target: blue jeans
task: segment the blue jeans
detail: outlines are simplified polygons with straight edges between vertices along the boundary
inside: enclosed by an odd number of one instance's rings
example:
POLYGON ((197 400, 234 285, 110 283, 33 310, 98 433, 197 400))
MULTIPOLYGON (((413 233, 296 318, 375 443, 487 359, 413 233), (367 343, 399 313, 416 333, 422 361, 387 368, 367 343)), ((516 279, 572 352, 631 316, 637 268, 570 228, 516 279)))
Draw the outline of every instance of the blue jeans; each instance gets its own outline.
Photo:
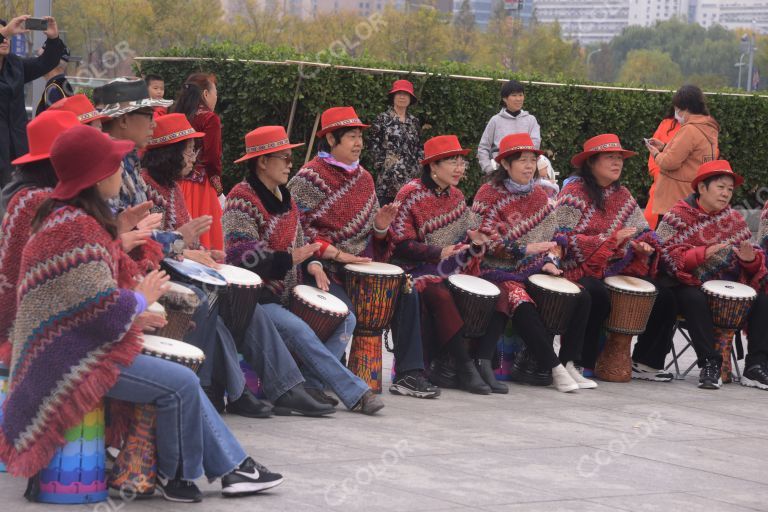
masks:
POLYGON ((261 378, 263 391, 268 399, 273 402, 293 387, 304 382, 304 378, 279 332, 265 308, 260 305, 256 305, 251 322, 244 336, 241 351, 245 359, 251 366, 256 374, 261 378))
POLYGON ((218 478, 231 472, 243 462, 247 455, 205 395, 194 372, 181 364, 145 355, 138 355, 130 366, 121 368, 121 373, 114 387, 107 393, 106 397, 142 404, 153 404, 157 410, 156 432, 157 454, 157 470, 165 478, 179 477, 190 482, 204 475, 210 479, 218 478))
POLYGON ((303 364, 307 388, 322 389, 326 383, 338 396, 347 408, 352 408, 369 388, 363 381, 341 364, 340 357, 344 353, 354 330, 355 322, 354 314, 350 313, 344 321, 334 332, 325 344, 321 341, 310 326, 292 312, 278 304, 265 304, 263 307, 277 328, 286 344, 297 356, 303 364))
POLYGON ((246 385, 244 376, 239 364, 239 358, 235 342, 231 334, 219 316, 219 307, 216 303, 213 308, 209 308, 208 296, 199 288, 183 283, 179 283, 194 291, 200 300, 201 304, 194 312, 192 320, 196 327, 185 335, 184 341, 201 349, 204 353, 206 359, 198 373, 201 385, 205 387, 211 386, 215 382, 221 385, 227 393, 229 399, 233 401, 240 397, 244 390, 246 385))

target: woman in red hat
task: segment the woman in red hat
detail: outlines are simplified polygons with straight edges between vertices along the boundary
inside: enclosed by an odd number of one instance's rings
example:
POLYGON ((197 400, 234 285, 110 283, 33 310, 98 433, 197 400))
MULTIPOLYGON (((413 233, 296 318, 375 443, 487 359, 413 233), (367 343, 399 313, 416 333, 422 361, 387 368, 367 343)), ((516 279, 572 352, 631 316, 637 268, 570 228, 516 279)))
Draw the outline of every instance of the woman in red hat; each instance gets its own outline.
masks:
POLYGON ((194 73, 187 78, 173 108, 173 112, 184 114, 196 130, 206 135, 196 142, 198 157, 192 172, 183 178, 181 187, 192 218, 209 215, 213 218, 210 230, 199 238, 201 242, 207 248, 223 251, 223 234, 221 224, 222 207, 219 198, 223 193, 221 178, 222 172, 222 131, 220 117, 214 112, 218 98, 216 75, 205 73, 194 73))
POLYGON ((40 204, 46 199, 58 181, 49 159, 50 148, 57 136, 65 130, 78 124, 76 116, 68 112, 44 112, 31 121, 26 127, 30 151, 11 162, 17 167, 9 184, 3 189, 1 198, 4 215, 0 232, 0 365, 8 365, 11 353, 10 337, 16 310, 16 296, 22 250, 29 240, 32 220, 40 204))
POLYGON ((420 140, 421 128, 420 123, 416 117, 408 113, 408 108, 417 103, 413 84, 407 80, 396 80, 388 94, 388 103, 390 108, 376 117, 371 126, 368 146, 376 177, 376 192, 381 205, 391 203, 400 188, 406 183, 419 175, 420 169, 419 161, 424 157, 420 140))
POLYGON ((526 291, 525 280, 533 274, 544 273, 557 276, 561 275, 560 263, 565 239, 556 235, 558 227, 555 205, 550 201, 546 189, 535 181, 538 157, 541 153, 527 133, 506 135, 500 142, 498 154, 495 158, 499 166, 489 177, 489 182, 480 187, 473 200, 473 210, 481 219, 480 230, 497 229, 502 237, 500 242, 492 245, 483 258, 481 276, 497 284, 502 290, 497 312, 492 319, 485 337, 491 342, 498 340, 509 319, 523 339, 539 370, 534 372, 525 368, 522 359, 515 364, 511 373, 512 380, 533 385, 548 385, 552 379, 557 390, 565 392, 597 387, 596 383, 581 376, 574 366, 574 362, 580 358, 590 305, 589 295, 582 294, 567 333, 568 343, 561 344, 560 358, 553 350, 552 339, 541 318, 535 304, 526 291), (546 376, 537 378, 537 374, 546 376))
MULTIPOLYGON (((334 107, 322 112, 317 156, 304 166, 289 182, 288 187, 299 209, 302 228, 308 240, 322 244, 316 254, 323 259, 326 270, 332 280, 341 284, 341 270, 345 264, 381 260, 386 253, 388 229, 397 211, 397 205, 391 204, 379 207, 372 177, 359 163, 363 145, 363 130, 369 126, 362 123, 352 107, 334 107)), ((421 345, 418 293, 401 294, 393 322, 397 375, 390 392, 431 399, 439 395, 439 389, 429 383, 423 375, 423 355, 421 345)), ((352 309, 348 296, 339 286, 331 290, 352 309)))
POLYGON ((168 277, 154 270, 137 285, 132 277, 138 272, 116 242, 119 232, 108 201, 119 193, 121 185, 121 160, 134 146, 133 142, 112 140, 92 127, 76 125, 59 135, 51 150, 51 159, 59 180, 49 198, 41 204, 32 224, 33 234, 22 256, 18 294, 18 305, 13 336, 14 348, 10 389, 4 408, 4 418, 0 431, 0 456, 12 475, 32 477, 48 463, 55 450, 65 443, 63 432, 82 421, 83 416, 108 397, 133 403, 154 404, 157 414, 158 487, 167 500, 195 503, 203 498, 193 481, 203 476, 222 479, 222 493, 229 496, 255 493, 282 483, 282 476, 271 472, 248 457, 200 389, 195 373, 183 365, 139 353, 142 346, 140 331, 141 317, 147 306, 166 293, 168 277), (53 272, 38 272, 42 268, 57 269, 53 272))
MULTIPOLYGON (((571 163, 577 170, 572 181, 565 186, 558 197, 557 208, 560 235, 565 237, 565 252, 561 265, 564 277, 581 285, 591 298, 591 304, 580 362, 586 371, 592 372, 597 357, 601 326, 610 313, 610 300, 602 278, 621 274, 639 277, 655 277, 658 263, 656 251, 658 242, 643 215, 642 211, 628 189, 620 184, 624 160, 637 154, 622 147, 618 135, 602 134, 587 140, 583 146, 583 150, 572 158, 571 163)), ((673 376, 663 370, 664 358, 672 343, 672 328, 675 319, 672 296, 660 287, 651 315, 658 318, 659 332, 649 328, 640 336, 633 353, 633 377, 649 380, 669 381, 673 376), (669 325, 669 329, 660 328, 669 325)))
POLYGON ((462 317, 444 280, 450 275, 477 267, 478 259, 490 237, 477 230, 477 220, 468 207, 464 196, 457 186, 464 174, 467 162, 462 158, 469 153, 469 149, 463 149, 455 135, 442 135, 430 139, 425 143, 421 177, 408 182, 397 194, 395 202, 399 205, 397 215, 390 226, 389 245, 394 261, 414 277, 414 284, 426 313, 423 324, 433 335, 435 342, 435 372, 429 376, 436 384, 457 387, 454 381, 437 382, 446 359, 451 356, 456 364, 458 387, 475 394, 508 393, 508 387, 495 379, 491 363, 497 340, 488 340, 478 344, 475 362, 467 351, 462 317))
POLYGON ((356 320, 351 312, 325 342, 321 341, 309 325, 287 308, 291 292, 296 285, 302 282, 302 274, 311 275, 317 287, 327 291, 339 285, 330 282, 318 260, 308 260, 322 246, 318 243, 307 243, 299 221, 299 210, 286 186, 292 165, 291 149, 304 144, 291 144, 284 128, 280 126, 262 126, 245 135, 246 154, 234 163, 245 162, 248 170, 244 180, 233 188, 227 196, 223 219, 228 262, 255 272, 264 278, 267 291, 260 295, 261 306, 283 336, 286 343, 303 363, 307 393, 320 402, 338 406, 338 401, 323 392, 324 387, 331 388, 349 410, 371 415, 385 406, 362 380, 351 372, 340 362, 354 331, 356 320))
MULTIPOLYGON (((722 159, 701 164, 691 184, 693 193, 683 200, 678 201, 672 209, 665 214, 656 230, 661 242, 661 264, 665 273, 674 278, 676 282, 671 288, 680 312, 686 319, 700 369, 699 388, 716 389, 721 385, 721 365, 726 362, 715 346, 714 326, 707 297, 701 289, 702 283, 712 280, 738 281, 762 292, 766 275, 765 255, 762 249, 750 242, 751 232, 742 216, 729 206, 734 189, 743 183, 743 178, 733 172, 729 163, 722 159)), ((768 300, 762 293, 749 312, 749 354, 746 361, 743 384, 768 390, 768 372, 765 365, 768 354, 768 300)), ((652 316, 649 323, 657 321, 652 316)))

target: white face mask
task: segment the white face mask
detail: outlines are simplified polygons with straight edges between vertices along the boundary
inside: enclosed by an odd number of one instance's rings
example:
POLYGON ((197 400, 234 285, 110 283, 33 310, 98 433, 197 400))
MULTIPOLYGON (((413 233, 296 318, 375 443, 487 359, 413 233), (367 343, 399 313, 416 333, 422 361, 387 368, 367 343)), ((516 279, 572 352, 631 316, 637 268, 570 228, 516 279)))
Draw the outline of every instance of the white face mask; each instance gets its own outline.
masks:
POLYGON ((684 118, 680 110, 676 109, 675 109, 674 113, 674 117, 681 125, 684 124, 684 118))

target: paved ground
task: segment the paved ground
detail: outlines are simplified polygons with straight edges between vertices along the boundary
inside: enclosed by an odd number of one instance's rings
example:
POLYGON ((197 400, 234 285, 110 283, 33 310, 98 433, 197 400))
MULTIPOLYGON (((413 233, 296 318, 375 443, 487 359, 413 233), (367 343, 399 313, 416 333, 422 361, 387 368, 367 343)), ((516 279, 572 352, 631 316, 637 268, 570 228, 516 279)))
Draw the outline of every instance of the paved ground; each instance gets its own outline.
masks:
MULTIPOLYGON (((127 502, 117 497, 99 506, 67 507, 61 510, 128 511, 156 510, 255 511, 380 510, 389 512, 481 510, 538 511, 727 511, 768 510, 768 393, 731 384, 718 391, 697 390, 694 376, 685 381, 665 383, 600 384, 599 389, 566 395, 547 389, 513 386, 510 395, 483 397, 447 390, 439 400, 423 401, 384 394, 386 406, 380 417, 371 418, 341 411, 328 419, 280 418, 265 420, 226 419, 256 459, 285 475, 287 482, 266 495, 236 500, 219 498, 217 484, 203 486, 207 495, 203 505, 177 505, 160 499, 127 502)), ((14 512, 52 510, 58 507, 27 504, 22 497, 24 482, 0 475, 1 509, 14 512)))

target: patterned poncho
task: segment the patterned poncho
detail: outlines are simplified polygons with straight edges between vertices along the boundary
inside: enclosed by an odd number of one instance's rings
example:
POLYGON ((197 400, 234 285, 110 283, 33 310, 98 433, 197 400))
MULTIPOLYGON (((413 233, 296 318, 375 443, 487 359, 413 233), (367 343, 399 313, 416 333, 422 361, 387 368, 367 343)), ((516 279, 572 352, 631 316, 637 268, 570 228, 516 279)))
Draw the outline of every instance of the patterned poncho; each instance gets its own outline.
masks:
POLYGON ((661 264, 664 272, 686 285, 698 286, 707 281, 717 279, 737 281, 759 289, 766 276, 764 251, 755 245, 756 258, 750 263, 741 262, 732 249, 742 242, 751 239, 751 233, 743 217, 730 206, 714 214, 709 214, 699 208, 694 197, 690 197, 680 201, 669 211, 665 214, 656 231, 662 243, 661 253, 662 259, 661 264), (704 258, 705 247, 721 243, 730 244, 709 258, 704 258))
MULTIPOLYGON (((315 157, 302 168, 288 183, 288 187, 299 209, 301 225, 308 240, 328 242, 343 251, 355 255, 372 257, 380 260, 385 247, 374 239, 373 221, 378 209, 378 202, 372 177, 362 166, 351 172, 329 164, 322 157, 315 157)), ((339 270, 332 265, 331 270, 339 270)))
POLYGON ((52 189, 48 188, 42 189, 26 188, 17 192, 9 202, 7 211, 2 223, 2 228, 0 232, 0 363, 8 365, 11 355, 11 337, 13 325, 16 314, 16 296, 22 252, 30 236, 32 221, 40 204, 47 198, 52 189))
POLYGON ((223 223, 227 263, 246 268, 258 274, 264 281, 266 287, 283 303, 287 303, 290 291, 300 280, 298 268, 294 265, 289 251, 305 244, 304 237, 299 221, 299 211, 287 188, 281 187, 282 201, 278 200, 256 177, 249 176, 247 180, 236 185, 227 196, 223 217, 223 223), (265 196, 265 192, 273 197, 265 196))
POLYGON ((570 280, 577 280, 584 276, 599 278, 622 274, 641 277, 650 275, 655 276, 658 259, 656 255, 646 256, 636 254, 630 241, 645 242, 658 250, 657 238, 645 219, 643 213, 627 188, 616 183, 603 189, 604 209, 597 208, 589 197, 583 180, 577 179, 568 183, 559 194, 556 205, 559 228, 559 234, 564 236, 567 242, 566 251, 562 263, 565 277, 570 280), (621 244, 617 243, 616 234, 620 229, 635 227, 638 232, 621 244))
POLYGON ((476 229, 478 224, 475 216, 467 206, 463 193, 457 187, 451 187, 442 193, 437 193, 433 182, 429 183, 421 179, 414 179, 405 185, 397 194, 396 201, 400 203, 397 215, 390 226, 388 255, 393 254, 398 265, 402 267, 414 277, 414 284, 420 292, 428 282, 437 282, 458 271, 473 273, 471 268, 475 259, 468 252, 459 258, 439 259, 442 249, 449 246, 467 242, 467 229, 476 229))
POLYGON ((32 476, 47 464, 56 449, 65 443, 64 432, 81 421, 84 415, 100 403, 104 394, 116 383, 121 367, 129 365, 141 348, 141 338, 133 323, 137 313, 137 300, 133 291, 123 288, 137 272, 136 267, 104 229, 82 210, 67 206, 57 210, 46 219, 38 232, 31 237, 23 252, 18 285, 18 309, 15 320, 9 394, 4 404, 4 420, 0 430, 0 459, 6 462, 9 472, 18 476, 32 476))
POLYGON ((146 192, 148 199, 155 204, 151 209, 151 213, 161 213, 163 216, 161 229, 165 231, 173 231, 190 221, 190 214, 178 183, 174 182, 172 186, 168 187, 160 184, 150 176, 151 175, 145 170, 140 174, 146 184, 146 192))

